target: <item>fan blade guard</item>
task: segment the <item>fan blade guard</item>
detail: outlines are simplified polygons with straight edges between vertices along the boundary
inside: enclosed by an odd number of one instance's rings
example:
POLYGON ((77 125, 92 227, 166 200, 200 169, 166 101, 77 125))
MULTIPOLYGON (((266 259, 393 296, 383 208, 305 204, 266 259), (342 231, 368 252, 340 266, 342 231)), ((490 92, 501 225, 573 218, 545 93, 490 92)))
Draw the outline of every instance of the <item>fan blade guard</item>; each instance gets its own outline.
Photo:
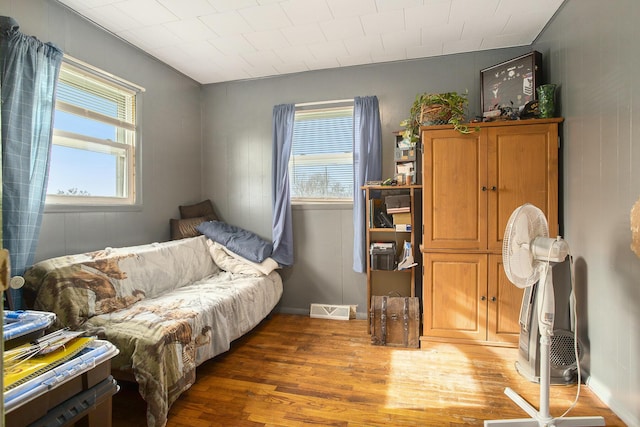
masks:
POLYGON ((538 265, 539 261, 535 258, 532 249, 534 239, 541 237, 548 237, 548 225, 544 213, 534 205, 527 203, 517 208, 510 216, 505 232, 503 243, 503 266, 508 279, 516 286, 522 288, 530 286, 539 281, 540 271, 538 265))

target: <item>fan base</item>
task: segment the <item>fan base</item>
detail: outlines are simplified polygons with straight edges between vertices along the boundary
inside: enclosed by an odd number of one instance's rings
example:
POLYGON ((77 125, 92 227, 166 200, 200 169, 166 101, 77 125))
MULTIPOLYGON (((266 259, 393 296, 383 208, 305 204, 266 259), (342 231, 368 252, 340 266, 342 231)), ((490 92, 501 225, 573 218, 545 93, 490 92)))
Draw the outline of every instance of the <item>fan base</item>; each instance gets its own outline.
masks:
POLYGON ((504 392, 508 396, 522 409, 532 417, 530 418, 498 420, 488 420, 484 421, 484 427, 495 426, 506 426, 513 427, 517 426, 540 427, 569 427, 606 426, 604 418, 599 416, 583 417, 550 418, 539 412, 523 398, 510 388, 507 387, 504 392))

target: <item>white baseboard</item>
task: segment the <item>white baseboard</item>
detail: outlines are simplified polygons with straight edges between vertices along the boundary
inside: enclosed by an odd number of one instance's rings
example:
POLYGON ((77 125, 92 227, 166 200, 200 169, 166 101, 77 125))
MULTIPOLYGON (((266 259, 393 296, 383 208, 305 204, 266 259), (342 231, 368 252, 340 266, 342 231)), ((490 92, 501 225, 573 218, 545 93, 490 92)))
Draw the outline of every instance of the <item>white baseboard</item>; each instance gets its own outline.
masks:
POLYGON ((638 414, 633 414, 617 400, 616 400, 608 387, 597 379, 590 375, 586 380, 586 384, 594 393, 601 400, 623 421, 630 427, 640 427, 640 419, 638 414))

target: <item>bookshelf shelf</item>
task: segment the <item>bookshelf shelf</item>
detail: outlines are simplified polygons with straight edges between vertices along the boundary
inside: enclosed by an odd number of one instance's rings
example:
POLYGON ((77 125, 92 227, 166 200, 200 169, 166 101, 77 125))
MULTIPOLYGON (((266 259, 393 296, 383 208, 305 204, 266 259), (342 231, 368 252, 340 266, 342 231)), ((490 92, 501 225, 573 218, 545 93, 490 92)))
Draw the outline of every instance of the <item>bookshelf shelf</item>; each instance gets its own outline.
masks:
MULTIPOLYGON (((420 252, 420 245, 422 241, 422 185, 389 186, 373 185, 366 185, 361 188, 365 191, 367 225, 366 234, 366 245, 368 251, 367 264, 367 308, 369 313, 372 296, 387 295, 420 297, 422 292, 422 259, 420 252), (388 258, 381 263, 376 261, 375 266, 371 252, 372 243, 395 243, 395 248, 393 269, 383 269, 373 268, 380 264, 389 267, 388 258), (409 212, 390 214, 386 213, 385 199, 389 196, 393 199, 402 196, 404 201, 408 200, 409 212), (405 269, 398 270, 397 266, 403 257, 405 244, 410 244, 412 256, 416 265, 405 269), (394 220, 400 221, 399 225, 410 225, 410 230, 396 230, 394 220), (387 215, 387 219, 382 218, 381 212, 387 215), (386 221, 385 227, 379 226, 386 221)), ((377 254, 375 256, 389 256, 377 254)))

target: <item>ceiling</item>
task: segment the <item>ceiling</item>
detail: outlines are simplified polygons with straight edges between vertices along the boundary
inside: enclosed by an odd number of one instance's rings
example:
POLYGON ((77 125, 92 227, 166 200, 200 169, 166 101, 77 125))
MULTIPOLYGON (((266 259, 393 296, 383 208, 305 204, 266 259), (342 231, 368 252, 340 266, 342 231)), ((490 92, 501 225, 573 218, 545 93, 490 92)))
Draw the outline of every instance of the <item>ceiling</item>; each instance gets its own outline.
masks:
POLYGON ((57 0, 81 15, 202 84, 249 79, 315 70, 421 58, 474 51, 528 45, 533 42, 561 5, 563 0, 338 0, 57 0))

